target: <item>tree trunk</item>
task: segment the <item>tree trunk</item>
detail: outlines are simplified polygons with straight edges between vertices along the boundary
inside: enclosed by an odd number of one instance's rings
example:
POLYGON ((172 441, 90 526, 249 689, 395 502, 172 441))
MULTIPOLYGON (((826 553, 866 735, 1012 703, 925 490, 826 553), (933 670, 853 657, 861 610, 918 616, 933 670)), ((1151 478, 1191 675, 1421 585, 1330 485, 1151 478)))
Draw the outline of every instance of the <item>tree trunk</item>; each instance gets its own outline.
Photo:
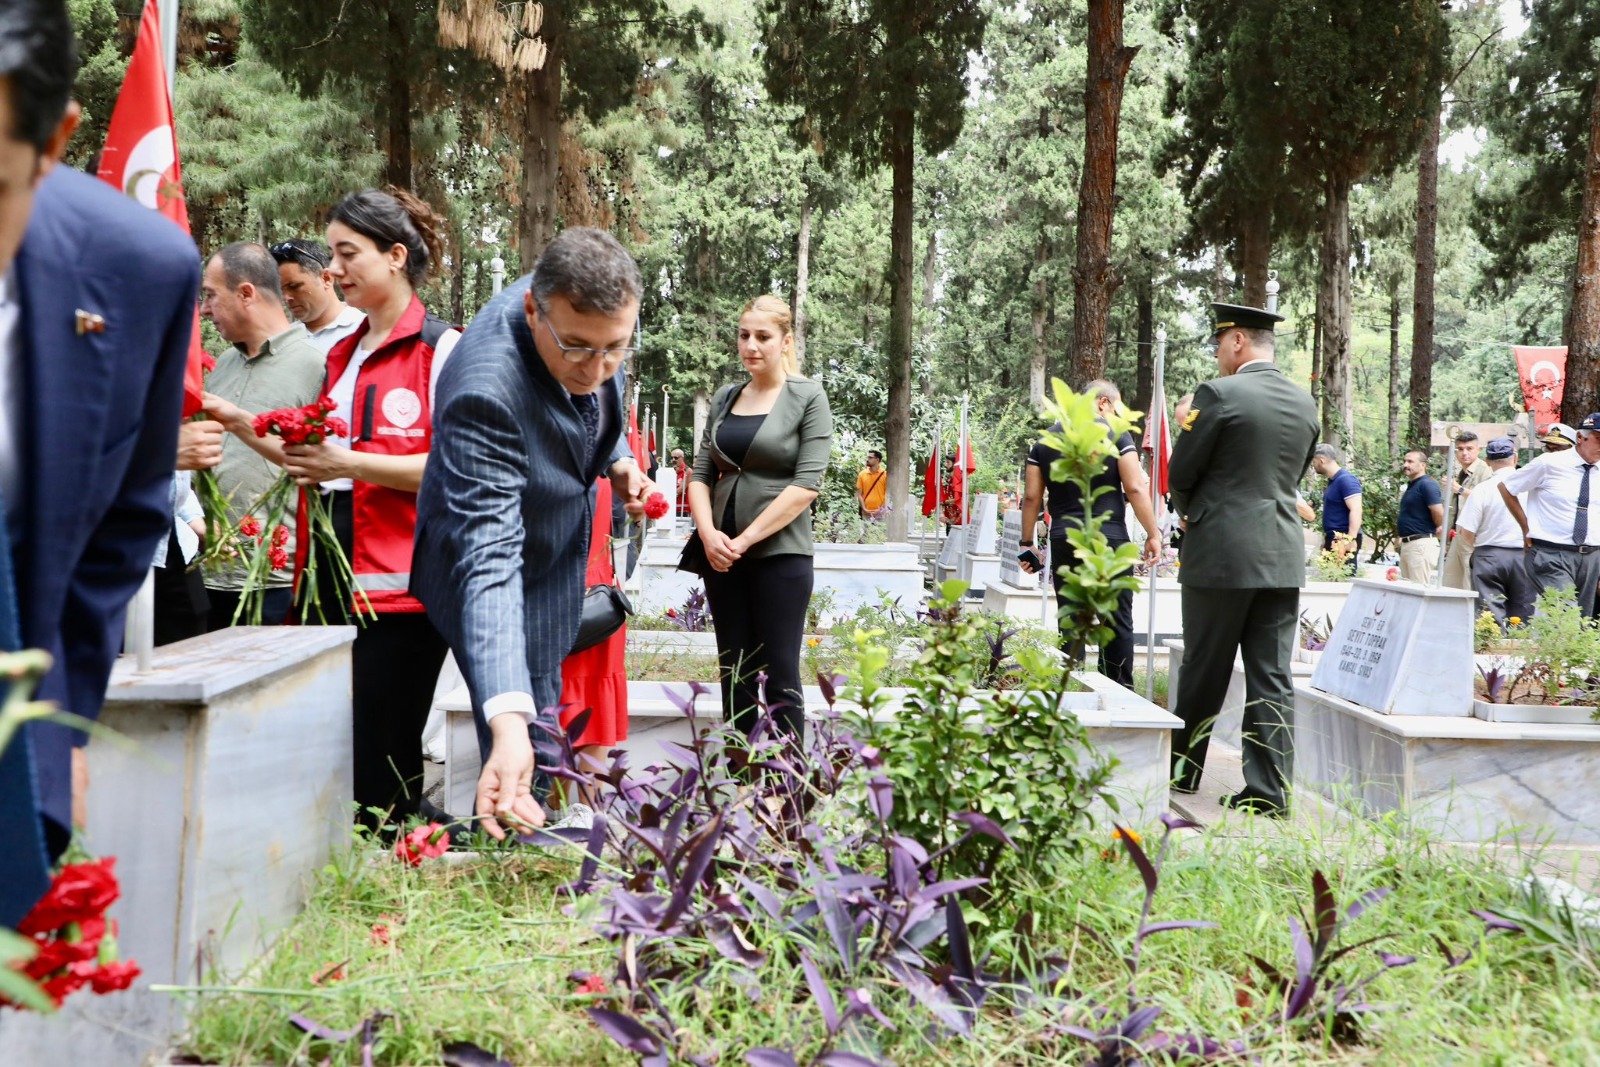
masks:
POLYGON ((1346 440, 1351 421, 1352 366, 1351 355, 1352 311, 1349 214, 1351 183, 1348 179, 1334 178, 1327 181, 1321 252, 1321 281, 1318 304, 1321 329, 1323 401, 1322 420, 1324 441, 1337 446, 1346 440))
POLYGON ((1413 311, 1410 380, 1410 416, 1407 434, 1411 443, 1426 447, 1431 438, 1431 391, 1434 356, 1436 246, 1438 214, 1437 190, 1439 145, 1441 118, 1435 110, 1419 152, 1417 191, 1413 311))
POLYGON ((909 412, 911 381, 911 357, 915 276, 914 224, 915 118, 910 110, 898 109, 892 113, 890 122, 892 185, 891 259, 889 273, 891 285, 889 335, 887 348, 888 406, 885 430, 885 450, 888 469, 887 493, 893 509, 889 513, 888 540, 904 541, 908 535, 910 454, 909 447, 909 412))
POLYGON ((1108 316, 1119 279, 1110 259, 1115 200, 1118 130, 1126 74, 1138 49, 1123 46, 1123 0, 1089 0, 1087 74, 1085 88, 1085 149, 1078 204, 1077 257, 1073 270, 1074 296, 1073 346, 1069 372, 1070 385, 1078 389, 1104 374, 1106 355, 1105 339, 1108 316))
POLYGON ((393 0, 387 5, 386 16, 388 34, 387 61, 388 73, 386 99, 388 134, 385 182, 410 191, 412 183, 411 90, 408 73, 410 21, 406 5, 393 0))
POLYGON ((462 229, 459 223, 452 219, 449 226, 449 231, 451 266, 451 321, 460 326, 465 323, 465 287, 467 266, 463 248, 462 229))
POLYGON ((1312 315, 1312 342, 1311 346, 1312 366, 1310 374, 1309 391, 1315 401, 1318 401, 1320 411, 1320 400, 1322 393, 1322 367, 1321 316, 1317 314, 1312 315))
POLYGON ((1031 350, 1029 377, 1029 400, 1034 411, 1041 411, 1046 397, 1046 376, 1048 359, 1047 330, 1049 288, 1045 274, 1045 267, 1048 263, 1050 246, 1046 236, 1042 231, 1036 238, 1035 254, 1032 271, 1031 350))
POLYGON ((543 66, 525 76, 522 83, 523 110, 521 199, 518 221, 519 252, 523 271, 531 271, 539 255, 555 236, 558 210, 560 161, 563 120, 562 95, 562 65, 564 61, 564 30, 561 9, 555 5, 545 5, 541 34, 548 49, 543 66))
POLYGON ((1270 217, 1264 213, 1250 213, 1242 222, 1238 234, 1238 266, 1242 282, 1241 302, 1247 306, 1265 309, 1266 303, 1266 289, 1272 246, 1271 224, 1270 217))
POLYGON ((1391 457, 1398 453, 1400 437, 1400 412, 1401 390, 1399 342, 1400 308, 1399 286, 1397 282, 1391 285, 1389 296, 1390 341, 1388 397, 1388 450, 1391 457))
POLYGON ((1137 341, 1135 388, 1131 406, 1139 412, 1148 412, 1152 401, 1154 369, 1154 333, 1153 284, 1151 279, 1147 276, 1141 278, 1136 285, 1137 341))
POLYGON ((1590 138, 1586 162, 1584 192, 1580 214, 1573 295, 1566 323, 1566 342, 1568 346, 1567 378, 1563 402, 1563 421, 1574 426, 1590 413, 1600 409, 1600 338, 1600 84, 1596 85, 1590 110, 1590 138))
POLYGON ((805 346, 808 318, 806 305, 809 285, 809 267, 813 206, 809 186, 804 191, 801 203, 797 247, 796 276, 793 307, 793 325, 796 358, 803 370, 805 364, 805 346))

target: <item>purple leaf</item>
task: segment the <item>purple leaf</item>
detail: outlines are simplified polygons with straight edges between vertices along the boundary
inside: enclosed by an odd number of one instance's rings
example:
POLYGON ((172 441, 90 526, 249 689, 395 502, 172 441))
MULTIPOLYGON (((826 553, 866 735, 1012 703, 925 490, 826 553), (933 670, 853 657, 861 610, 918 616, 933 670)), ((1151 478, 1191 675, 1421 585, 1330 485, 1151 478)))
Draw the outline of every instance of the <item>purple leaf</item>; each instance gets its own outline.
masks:
POLYGON ((731 923, 724 922, 706 926, 705 933, 707 939, 725 958, 748 967, 757 967, 766 961, 766 954, 750 945, 745 941, 731 923))
POLYGON ((836 702, 836 691, 832 676, 819 670, 816 675, 818 685, 824 700, 830 707, 836 702))
POLYGON ((1297 918, 1292 917, 1288 919, 1296 957, 1297 976, 1302 982, 1311 977, 1315 964, 1313 947, 1305 931, 1297 918))
POLYGON ((817 887, 815 894, 822 920, 844 965, 846 974, 853 972, 857 955, 856 930, 853 922, 837 893, 825 883, 817 887))
POLYGON ((748 1050, 745 1054, 745 1061, 752 1067, 797 1067, 797 1063, 792 1054, 783 1050, 767 1047, 748 1050))
POLYGON ((444 1046, 441 1050, 441 1058, 445 1067, 514 1067, 510 1062, 493 1054, 470 1042, 453 1042, 444 1046))
POLYGON ((761 908, 771 917, 776 919, 781 916, 783 909, 783 902, 775 893, 768 888, 753 881, 742 874, 736 874, 735 878, 746 890, 761 908))
POLYGON ((1188 829, 1193 828, 1197 829, 1202 828, 1200 823, 1166 812, 1162 812, 1159 817, 1161 822, 1170 830, 1188 829))
POLYGON ((954 816, 956 821, 964 823, 973 831, 1000 841, 1013 849, 1017 847, 1015 843, 994 819, 975 811, 958 814, 954 816))
POLYGON ((1172 930, 1218 928, 1218 923, 1209 921, 1187 920, 1167 921, 1148 924, 1142 927, 1137 934, 1136 941, 1141 942, 1148 936, 1155 933, 1172 930))
POLYGON ((946 897, 945 906, 947 934, 950 950, 950 962, 957 976, 969 982, 977 982, 976 966, 973 959, 968 929, 960 903, 956 895, 946 897))
POLYGON ((1117 834, 1140 873, 1148 895, 1154 896, 1158 888, 1158 876, 1142 848, 1134 838, 1134 834, 1119 826, 1115 826, 1117 834))
POLYGON ((1396 968, 1406 966, 1416 962, 1417 957, 1412 955, 1403 956, 1381 951, 1379 954, 1385 968, 1396 968))
POLYGON ((292 1013, 288 1020, 292 1025, 316 1038, 336 1043, 346 1043, 359 1032, 360 1027, 348 1030, 336 1030, 298 1013, 292 1013))
POLYGON ((937 882, 929 885, 920 890, 915 894, 918 899, 932 901, 951 894, 963 892, 968 889, 987 884, 988 879, 982 878, 965 878, 937 882))
POLYGON ((807 952, 801 950, 800 957, 808 987, 822 1014, 829 1036, 837 1033, 841 1021, 835 1000, 820 970, 807 952))
POLYGON ((562 890, 575 895, 587 893, 593 886, 599 863, 606 839, 608 821, 603 813, 596 812, 591 826, 587 849, 577 879, 563 886, 562 890))
POLYGON ((1325 875, 1319 870, 1314 870, 1312 874, 1314 918, 1318 947, 1325 947, 1332 939, 1337 929, 1338 919, 1337 904, 1325 875))
POLYGON ((1123 1041, 1136 1041, 1163 1011, 1162 1007, 1158 1005, 1149 1005, 1132 1012, 1119 1026, 1118 1031, 1123 1041))
POLYGON ((634 1017, 614 1010, 597 1007, 585 1008, 586 1013, 603 1031, 625 1049, 647 1055, 654 1055, 662 1052, 662 1044, 657 1035, 634 1017))
POLYGON ((868 782, 868 801, 873 814, 882 822, 887 822, 892 814, 894 803, 894 793, 892 784, 887 777, 878 774, 868 782))
POLYGON ((1363 893, 1346 908, 1344 917, 1345 921, 1353 921, 1373 905, 1381 901, 1392 892, 1392 887, 1381 887, 1363 893))
POLYGON ((1484 910, 1474 910, 1469 913, 1485 922, 1487 931, 1504 930, 1516 933, 1524 933, 1523 927, 1490 911, 1484 910))

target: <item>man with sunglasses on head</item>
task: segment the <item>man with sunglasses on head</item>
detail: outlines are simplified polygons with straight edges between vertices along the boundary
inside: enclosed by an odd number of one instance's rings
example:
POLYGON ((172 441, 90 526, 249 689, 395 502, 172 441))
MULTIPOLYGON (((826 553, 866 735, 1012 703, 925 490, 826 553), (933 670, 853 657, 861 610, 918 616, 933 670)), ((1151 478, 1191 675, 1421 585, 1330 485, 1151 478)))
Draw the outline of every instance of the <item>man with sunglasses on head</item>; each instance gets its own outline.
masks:
POLYGON ((434 410, 434 441, 419 496, 411 588, 449 644, 467 682, 484 759, 475 808, 490 836, 503 839, 506 827, 543 825, 545 811, 534 794, 534 774, 557 768, 561 751, 555 739, 562 662, 573 646, 582 612, 597 477, 605 473, 629 514, 639 516, 652 486, 625 443, 624 365, 635 350, 642 282, 637 264, 614 237, 595 228, 570 228, 545 248, 532 273, 507 287, 475 316, 439 377, 434 410))
POLYGON ((337 341, 355 332, 366 316, 343 302, 329 268, 330 257, 326 248, 318 242, 297 238, 273 244, 268 251, 278 266, 284 303, 290 317, 304 325, 312 343, 326 355, 337 341))

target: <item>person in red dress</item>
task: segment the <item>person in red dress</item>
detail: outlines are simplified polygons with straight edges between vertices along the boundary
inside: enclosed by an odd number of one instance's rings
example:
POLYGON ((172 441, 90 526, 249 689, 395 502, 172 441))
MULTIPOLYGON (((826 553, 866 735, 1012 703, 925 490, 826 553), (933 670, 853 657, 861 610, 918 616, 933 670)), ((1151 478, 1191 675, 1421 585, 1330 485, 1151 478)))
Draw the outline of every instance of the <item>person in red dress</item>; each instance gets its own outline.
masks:
MULTIPOLYGON (((628 737, 627 682, 625 664, 626 624, 604 642, 569 656, 563 661, 560 724, 564 729, 585 709, 593 711, 581 735, 574 743, 579 768, 600 774, 609 766, 608 751, 628 737)), ((612 509, 612 491, 607 477, 599 479, 585 585, 591 587, 614 582, 615 575, 610 540, 612 509)), ((597 798, 590 790, 580 789, 576 800, 568 804, 557 827, 586 826, 592 819, 597 798)))

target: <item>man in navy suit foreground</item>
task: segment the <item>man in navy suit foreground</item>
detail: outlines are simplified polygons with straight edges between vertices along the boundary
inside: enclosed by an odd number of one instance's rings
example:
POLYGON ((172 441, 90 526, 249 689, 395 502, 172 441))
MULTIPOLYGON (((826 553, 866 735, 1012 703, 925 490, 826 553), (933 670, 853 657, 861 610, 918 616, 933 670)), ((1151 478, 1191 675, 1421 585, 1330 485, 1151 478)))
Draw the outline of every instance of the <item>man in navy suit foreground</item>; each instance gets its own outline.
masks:
MULTIPOLYGON (((172 523, 171 488, 183 394, 183 378, 198 281, 198 260, 193 242, 173 223, 99 181, 58 164, 79 115, 69 96, 78 61, 64 0, 0 0, 0 551, 0 649, 44 648, 55 662, 37 694, 86 719, 98 716, 121 637, 123 613, 172 523)), ((72 822, 72 733, 59 726, 34 722, 23 728, 0 758, 0 926, 15 926, 48 887, 50 865, 69 839, 72 822)))
POLYGON ((477 314, 440 374, 434 410, 434 439, 419 496, 412 590, 452 649, 468 685, 484 755, 475 808, 492 837, 505 836, 496 817, 542 826, 545 813, 531 791, 535 767, 554 768, 559 750, 541 725, 555 726, 561 663, 572 647, 581 615, 597 477, 604 472, 632 515, 653 488, 625 444, 622 366, 633 350, 642 285, 637 265, 614 237, 597 229, 575 228, 564 231, 544 251, 531 274, 511 285, 477 314))

